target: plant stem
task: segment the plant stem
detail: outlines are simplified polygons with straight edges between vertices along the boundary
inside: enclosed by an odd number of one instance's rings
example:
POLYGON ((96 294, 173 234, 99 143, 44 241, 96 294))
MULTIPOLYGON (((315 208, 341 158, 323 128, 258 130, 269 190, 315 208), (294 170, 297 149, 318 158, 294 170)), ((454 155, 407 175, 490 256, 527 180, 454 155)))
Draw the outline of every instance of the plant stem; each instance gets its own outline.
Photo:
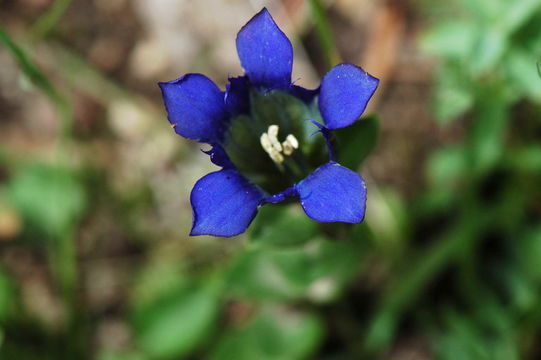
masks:
POLYGON ((325 64, 328 69, 340 62, 340 56, 334 42, 330 25, 324 8, 319 0, 309 0, 310 9, 314 18, 318 40, 325 57, 325 64))

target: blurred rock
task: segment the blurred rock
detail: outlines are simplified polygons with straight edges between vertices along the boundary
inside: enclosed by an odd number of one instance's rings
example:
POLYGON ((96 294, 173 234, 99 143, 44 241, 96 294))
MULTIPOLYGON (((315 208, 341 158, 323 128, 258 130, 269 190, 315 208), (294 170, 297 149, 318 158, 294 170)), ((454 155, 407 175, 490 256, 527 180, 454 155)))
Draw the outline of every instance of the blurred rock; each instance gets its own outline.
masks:
POLYGON ((14 238, 19 234, 22 229, 22 221, 19 215, 14 211, 12 209, 0 207, 0 240, 10 240, 14 238))
POLYGON ((120 67, 125 62, 128 55, 128 49, 125 43, 119 38, 112 38, 104 37, 96 40, 89 49, 88 56, 89 60, 98 67, 106 72, 112 71, 120 67))
MULTIPOLYGON (((188 72, 204 72, 219 84, 225 84, 228 74, 234 76, 242 73, 236 50, 235 40, 237 32, 252 16, 264 6, 268 7, 279 25, 292 41, 294 45, 299 45, 295 38, 296 28, 279 1, 273 0, 258 1, 238 0, 225 1, 217 0, 184 1, 170 0, 156 0, 151 2, 144 0, 137 0, 136 5, 137 12, 145 26, 147 33, 145 43, 139 45, 131 60, 133 73, 138 76, 145 77, 160 71, 164 73, 165 80, 169 80, 188 72), (145 59, 152 60, 160 66, 142 60, 145 59), (159 53, 150 53, 155 50, 159 53)), ((314 88, 319 84, 314 79, 314 73, 301 48, 296 48, 293 80, 301 77, 299 84, 314 88)))
POLYGON ((146 135, 150 125, 150 120, 145 112, 140 109, 134 102, 120 99, 110 103, 108 110, 108 117, 109 123, 115 134, 121 138, 128 140, 141 139, 146 135))
POLYGON ((98 349, 109 350, 122 350, 130 348, 131 332, 129 326, 124 322, 119 319, 109 318, 98 324, 96 332, 96 346, 98 349))
POLYGON ((129 60, 129 65, 132 73, 137 77, 143 80, 154 80, 158 79, 160 74, 164 72, 170 65, 170 60, 163 54, 168 54, 168 49, 164 47, 162 42, 161 42, 155 37, 145 39, 137 43, 129 60))

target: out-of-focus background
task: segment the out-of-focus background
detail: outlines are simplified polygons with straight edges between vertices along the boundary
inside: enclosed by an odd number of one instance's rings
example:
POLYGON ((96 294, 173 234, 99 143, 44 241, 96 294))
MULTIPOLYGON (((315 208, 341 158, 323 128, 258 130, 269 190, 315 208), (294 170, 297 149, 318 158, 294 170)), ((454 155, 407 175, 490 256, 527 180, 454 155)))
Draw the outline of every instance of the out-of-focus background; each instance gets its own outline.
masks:
POLYGON ((349 0, 319 1, 295 0, 0 0, 0 356, 1 360, 60 359, 139 360, 150 359, 291 359, 504 360, 541 358, 541 69, 541 0, 349 0), (373 114, 360 142, 373 151, 359 169, 369 188, 367 219, 345 238, 327 238, 323 227, 306 218, 297 207, 264 209, 246 235, 231 239, 188 236, 191 223, 189 193, 195 181, 214 169, 198 145, 176 136, 168 124, 157 84, 191 72, 205 73, 223 88, 228 75, 242 74, 235 50, 235 32, 265 5, 295 46, 294 78, 302 85, 314 89, 329 67, 342 60, 358 64, 382 81, 368 111, 373 114))

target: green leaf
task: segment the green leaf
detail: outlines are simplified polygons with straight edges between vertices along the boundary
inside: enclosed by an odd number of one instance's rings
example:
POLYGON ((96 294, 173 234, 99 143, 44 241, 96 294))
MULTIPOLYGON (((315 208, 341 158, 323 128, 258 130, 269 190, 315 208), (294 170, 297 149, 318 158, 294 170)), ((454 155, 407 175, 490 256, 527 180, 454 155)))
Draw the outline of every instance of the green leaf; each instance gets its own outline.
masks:
POLYGON ((340 164, 351 169, 358 169, 362 164, 366 158, 375 147, 377 143, 379 132, 379 122, 377 116, 371 116, 362 118, 349 127, 334 131, 338 144, 338 155, 340 164))
POLYGON ((309 313, 300 312, 290 309, 273 307, 264 309, 253 318, 246 327, 226 333, 213 350, 210 359, 215 360, 227 360, 231 359, 240 360, 267 360, 286 359, 291 360, 308 358, 317 348, 322 337, 323 329, 322 325, 317 317, 309 313))
POLYGON ((218 313, 220 302, 215 292, 207 288, 197 287, 190 287, 180 291, 176 291, 158 300, 135 311, 134 322, 137 342, 140 348, 152 358, 161 359, 176 359, 187 355, 203 342, 213 329, 218 313))
POLYGON ((474 51, 469 63, 473 76, 480 76, 493 71, 504 54, 509 47, 510 43, 507 35, 500 28, 491 28, 479 32, 474 47, 474 51))
POLYGON ((15 291, 12 280, 0 267, 0 323, 1 323, 10 316, 15 304, 15 291))
POLYGON ((475 117, 468 141, 468 148, 467 148, 469 163, 473 172, 478 175, 485 173, 498 163, 504 149, 505 132, 507 125, 509 108, 506 99, 502 93, 502 88, 498 87, 498 84, 494 84, 479 93, 480 100, 475 112, 475 117))
POLYGON ((522 272, 523 276, 527 275, 538 283, 541 279, 541 269, 539 265, 539 260, 541 257, 541 226, 539 226, 525 234, 520 236, 520 241, 517 241, 517 245, 515 250, 517 260, 519 258, 520 264, 524 271, 522 272))
POLYGON ((526 23, 537 13, 541 7, 541 2, 538 0, 524 0, 512 1, 500 0, 503 6, 499 13, 499 25, 509 34, 510 34, 526 23))
POLYGON ((461 65, 453 63, 448 65, 440 70, 436 82, 436 87, 434 109, 435 115, 438 121, 443 125, 448 124, 470 109, 474 103, 474 96, 471 81, 465 74, 461 65))
POLYGON ((426 169, 429 181, 435 187, 442 189, 448 189, 452 191, 453 185, 460 181, 464 175, 466 175, 468 170, 465 155, 464 147, 454 146, 436 150, 430 157, 426 169))
POLYGON ((499 305, 491 299, 486 299, 483 308, 473 315, 459 313, 453 309, 447 309, 444 314, 445 328, 436 338, 436 351, 438 359, 449 360, 463 359, 468 360, 520 360, 518 343, 514 338, 513 333, 514 329, 504 308, 499 305))
POLYGON ((470 21, 460 20, 445 22, 436 25, 429 30, 421 39, 421 48, 429 54, 441 57, 455 59, 467 59, 473 50, 475 34, 477 30, 475 24, 470 21))
MULTIPOLYGON (((541 81, 538 77, 534 76, 536 70, 534 65, 536 61, 536 55, 517 48, 514 48, 509 51, 508 55, 503 63, 511 80, 509 85, 513 87, 518 96, 524 96, 529 97, 533 102, 541 102, 541 81)), ((537 71, 539 71, 539 62, 537 71)))
POLYGON ((79 220, 85 210, 87 201, 84 189, 77 176, 68 169, 49 166, 29 166, 16 173, 8 185, 6 191, 7 198, 23 217, 27 225, 50 236, 58 237, 70 230, 73 225, 79 220))
POLYGON ((507 163, 508 163, 515 169, 523 172, 527 172, 535 174, 541 173, 541 145, 537 144, 526 144, 521 147, 505 153, 507 163))
POLYGON ((308 242, 302 247, 259 248, 248 251, 238 257, 231 267, 228 280, 229 290, 236 296, 261 300, 288 300, 309 299, 315 302, 325 302, 336 298, 342 290, 354 277, 359 271, 362 266, 368 240, 362 236, 363 232, 356 232, 358 236, 338 241, 333 241, 322 239, 315 239, 308 242))
POLYGON ((499 16, 499 12, 501 9, 504 0, 460 0, 461 5, 465 11, 474 16, 474 19, 471 19, 471 21, 476 21, 485 23, 495 19, 499 16))
POLYGON ((313 238, 317 233, 318 223, 308 218, 305 214, 298 211, 295 212, 281 206, 266 206, 261 208, 252 226, 249 235, 250 241, 254 244, 277 246, 288 245, 298 245, 304 243, 313 238))
POLYGON ((309 0, 309 5, 316 27, 316 32, 321 49, 325 56, 325 64, 328 70, 335 64, 339 62, 339 53, 334 41, 329 21, 324 8, 319 0, 309 0))
POLYGON ((115 352, 107 351, 102 353, 97 356, 97 360, 146 360, 149 359, 141 354, 129 352, 115 352))
POLYGON ((25 50, 20 46, 0 27, 0 44, 4 45, 7 50, 18 64, 22 71, 28 78, 49 100, 56 108, 60 118, 62 127, 62 132, 65 136, 69 132, 73 123, 73 110, 72 105, 52 84, 39 68, 32 60, 25 50))

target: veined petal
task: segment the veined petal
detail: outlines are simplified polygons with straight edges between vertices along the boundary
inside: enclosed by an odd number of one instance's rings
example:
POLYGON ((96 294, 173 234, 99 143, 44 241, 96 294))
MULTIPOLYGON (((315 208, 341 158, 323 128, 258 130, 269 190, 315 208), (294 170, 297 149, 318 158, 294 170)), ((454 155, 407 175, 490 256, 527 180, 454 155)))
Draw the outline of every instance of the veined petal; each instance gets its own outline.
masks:
POLYGON ((302 207, 308 216, 316 221, 325 222, 335 222, 358 223, 362 221, 365 213, 366 197, 366 187, 364 181, 357 173, 334 162, 330 162, 321 166, 303 180, 296 185, 302 207))
POLYGON ((187 138, 210 143, 219 141, 224 131, 227 114, 223 93, 220 90, 212 81, 202 74, 187 74, 178 79, 168 82, 159 83, 167 112, 169 121, 174 127, 177 134, 187 138))
POLYGON ((237 50, 241 64, 250 80, 252 84, 270 89, 286 87, 290 85, 291 79, 293 56, 293 51, 291 43, 284 33, 277 26, 267 9, 263 8, 260 12, 253 17, 238 33, 236 41, 237 50))
POLYGON ((324 77, 321 84, 319 99, 319 108, 326 125, 330 129, 336 129, 345 127, 350 125, 358 119, 364 111, 370 99, 378 86, 379 80, 373 77, 359 67, 352 64, 344 63, 333 67, 324 77))
POLYGON ((195 184, 190 197, 193 211, 193 225, 190 235, 209 235, 229 237, 240 234, 245 231, 257 213, 257 208, 264 195, 261 191, 242 176, 236 169, 224 169, 206 175, 195 184))

